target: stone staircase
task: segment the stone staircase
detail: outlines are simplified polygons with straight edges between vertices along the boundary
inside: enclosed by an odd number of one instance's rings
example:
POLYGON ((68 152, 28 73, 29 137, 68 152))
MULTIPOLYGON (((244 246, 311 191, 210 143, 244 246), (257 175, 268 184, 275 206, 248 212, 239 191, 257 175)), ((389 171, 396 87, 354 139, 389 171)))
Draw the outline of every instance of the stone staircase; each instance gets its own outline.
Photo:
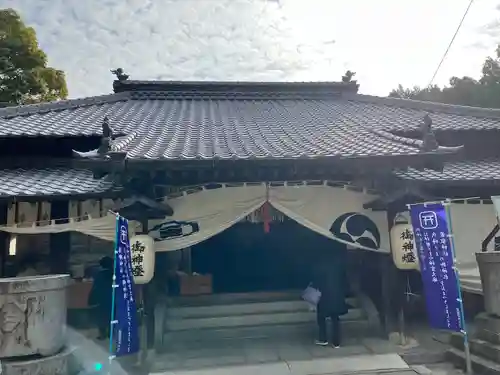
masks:
MULTIPOLYGON (((212 295, 191 297, 178 297, 169 299, 164 325, 164 331, 162 347, 167 350, 176 347, 188 347, 194 345, 208 345, 215 340, 270 339, 289 339, 297 340, 304 339, 310 341, 315 337, 316 329, 316 315, 300 297, 300 291, 284 291, 280 292, 248 293, 212 295)), ((347 302, 351 307, 346 315, 341 318, 342 328, 346 336, 364 336, 379 333, 380 325, 375 308, 367 298, 349 298, 347 302)))
MULTIPOLYGON (((500 375, 500 318, 491 317, 485 313, 481 313, 476 317, 474 322, 475 330, 469 336, 469 344, 471 356, 472 367, 475 373, 482 374, 495 374, 500 375)), ((452 348, 447 351, 446 355, 447 359, 460 368, 465 369, 465 358, 463 336, 457 333, 453 333, 450 338, 450 343, 452 348)))

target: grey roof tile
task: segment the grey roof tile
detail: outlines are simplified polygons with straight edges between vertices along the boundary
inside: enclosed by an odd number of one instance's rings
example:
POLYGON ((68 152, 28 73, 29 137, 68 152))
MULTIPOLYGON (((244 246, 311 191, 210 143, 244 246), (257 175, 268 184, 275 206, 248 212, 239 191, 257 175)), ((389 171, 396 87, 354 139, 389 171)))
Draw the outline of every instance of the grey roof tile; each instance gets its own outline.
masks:
MULTIPOLYGON (((407 131, 417 129, 426 113, 430 113, 435 130, 500 130, 500 111, 354 94, 354 86, 333 83, 276 84, 256 83, 241 83, 127 82, 120 92, 109 95, 50 103, 0 109, 0 137, 33 136, 80 136, 101 135, 103 117, 108 116, 114 132, 123 135, 114 142, 113 147, 118 151, 126 151, 129 158, 199 159, 311 158, 329 156, 359 156, 415 154, 419 152, 418 141, 391 134, 392 131, 407 131)), ((78 169, 50 168, 0 170, 0 196, 74 195, 105 192, 115 188, 108 179, 94 179, 91 171, 78 169)), ((405 171, 394 171, 397 176, 404 179, 428 181, 477 180, 500 180, 500 159, 486 161, 447 163, 443 172, 409 169, 405 171)))
MULTIPOLYGON (((217 127, 221 116, 231 114, 235 123, 239 121, 252 122, 259 126, 265 122, 263 132, 274 125, 274 119, 300 128, 319 116, 328 115, 325 119, 335 123, 361 125, 394 131, 416 130, 423 115, 430 112, 436 130, 479 130, 500 129, 500 110, 468 107, 390 98, 385 98, 354 94, 352 87, 346 88, 345 84, 331 83, 293 83, 288 84, 266 83, 162 82, 127 81, 121 92, 114 94, 59 102, 0 109, 0 137, 17 136, 58 136, 101 135, 101 120, 108 115, 114 130, 118 133, 136 135, 135 131, 139 130, 142 136, 149 124, 156 132, 162 124, 172 132, 172 121, 179 120, 179 127, 201 125, 205 132, 210 125, 210 134, 218 135, 221 129, 217 127), (301 114, 291 108, 294 104, 301 107, 301 114), (203 102, 197 104, 192 101, 203 102)), ((282 134, 279 127, 271 133, 282 134)), ((328 128, 322 131, 328 136, 328 128)), ((183 129, 179 129, 176 133, 182 133, 183 129)))
POLYGON ((500 130, 500 109, 493 109, 445 104, 393 98, 387 98, 356 94, 343 95, 345 99, 349 98, 351 104, 362 116, 370 118, 373 125, 377 126, 389 131, 393 131, 404 132, 418 130, 420 124, 419 120, 426 114, 429 114, 432 119, 432 128, 437 131, 458 130, 500 130))
POLYGON ((445 163, 445 166, 442 172, 427 169, 423 170, 418 170, 411 168, 405 171, 396 171, 394 172, 397 177, 408 180, 414 180, 434 182, 441 181, 476 181, 481 180, 485 181, 500 180, 500 159, 485 159, 487 160, 473 161, 464 161, 445 163))
POLYGON ((45 169, 14 169, 0 170, 0 197, 7 196, 71 195, 100 193, 115 189, 113 183, 106 178, 100 179, 94 179, 92 171, 83 169, 55 168, 47 168, 45 169))
POLYGON ((134 125, 130 126, 130 119, 126 120, 116 117, 110 119, 115 128, 124 129, 128 135, 116 141, 113 146, 115 151, 126 151, 129 158, 202 159, 297 158, 309 158, 329 156, 360 156, 406 154, 415 154, 419 152, 419 147, 411 142, 404 143, 387 137, 382 137, 371 130, 371 118, 358 114, 353 116, 356 110, 349 102, 337 100, 192 100, 181 99, 177 100, 147 100, 142 102, 142 106, 135 111, 134 125))
POLYGON ((83 136, 102 135, 101 125, 104 117, 109 113, 119 115, 129 110, 134 105, 126 100, 130 97, 127 93, 109 95, 47 103, 4 108, 0 108, 0 137, 17 137, 26 136, 30 137, 45 136, 83 136))

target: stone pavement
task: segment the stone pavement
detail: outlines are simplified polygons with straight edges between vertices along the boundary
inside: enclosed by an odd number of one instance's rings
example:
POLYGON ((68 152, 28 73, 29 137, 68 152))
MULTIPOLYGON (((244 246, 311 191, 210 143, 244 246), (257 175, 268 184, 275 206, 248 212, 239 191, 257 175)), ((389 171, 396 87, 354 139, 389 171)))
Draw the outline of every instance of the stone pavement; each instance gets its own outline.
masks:
POLYGON ((359 355, 381 354, 396 353, 398 349, 386 340, 374 338, 358 339, 345 339, 341 348, 323 347, 317 346, 309 340, 305 341, 287 341, 280 339, 248 339, 216 341, 209 345, 205 342, 199 343, 197 348, 195 343, 185 344, 179 344, 174 348, 170 348, 167 353, 156 355, 153 371, 168 371, 205 368, 210 367, 250 365, 268 363, 299 361, 328 358, 344 358, 348 356, 359 355))
POLYGON ((364 355, 353 355, 345 357, 329 358, 320 358, 312 360, 299 360, 281 361, 272 363, 254 364, 250 365, 200 368, 188 370, 179 370, 152 372, 149 375, 232 375, 236 374, 241 375, 320 375, 361 374, 365 375, 370 374, 399 375, 418 375, 418 373, 410 368, 398 355, 394 354, 364 355))
MULTIPOLYGON (((438 364, 439 360, 429 360, 429 353, 439 352, 448 346, 436 342, 432 338, 434 332, 419 326, 419 335, 414 336, 420 342, 419 346, 412 348, 403 348, 393 345, 387 340, 380 338, 345 338, 342 348, 321 347, 315 346, 310 339, 303 340, 261 339, 217 340, 216 342, 180 343, 166 353, 156 354, 153 368, 149 370, 149 375, 210 375, 214 374, 261 375, 315 375, 350 374, 355 373, 361 375, 375 374, 390 375, 430 375, 430 371, 419 371, 417 366, 410 367, 395 353, 402 354, 406 361, 408 351, 418 356, 410 356, 410 365, 424 364, 436 375, 456 375, 461 373, 450 365, 438 364), (391 358, 397 358, 398 365, 390 367, 391 358), (401 361, 406 367, 400 369, 401 361), (305 373, 296 372, 302 369, 305 373), (387 354, 393 357, 382 356, 387 354)), ((70 329, 70 341, 75 346, 83 347, 77 359, 91 366, 98 361, 103 363, 107 361, 108 351, 106 342, 97 342, 92 339, 97 333, 93 331, 79 332, 70 329)), ((126 375, 139 373, 135 370, 127 371, 119 368, 117 374, 126 375)))

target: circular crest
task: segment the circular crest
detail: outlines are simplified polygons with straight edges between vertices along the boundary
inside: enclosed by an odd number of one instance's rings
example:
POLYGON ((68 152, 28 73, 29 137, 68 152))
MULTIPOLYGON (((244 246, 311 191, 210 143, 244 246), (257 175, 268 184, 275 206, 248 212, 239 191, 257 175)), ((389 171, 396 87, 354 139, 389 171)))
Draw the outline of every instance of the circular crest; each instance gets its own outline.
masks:
POLYGON ((335 237, 354 244, 358 244, 368 248, 377 249, 380 247, 381 238, 380 233, 375 223, 371 219, 364 215, 354 212, 350 212, 339 216, 333 223, 330 229, 330 231, 335 237))

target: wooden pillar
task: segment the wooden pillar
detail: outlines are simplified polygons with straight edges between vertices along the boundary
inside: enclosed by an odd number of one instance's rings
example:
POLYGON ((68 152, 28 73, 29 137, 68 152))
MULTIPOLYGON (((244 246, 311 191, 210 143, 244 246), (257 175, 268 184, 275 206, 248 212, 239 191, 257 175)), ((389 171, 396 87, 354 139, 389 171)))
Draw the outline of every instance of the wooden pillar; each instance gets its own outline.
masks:
POLYGON ((191 274, 192 272, 192 254, 191 247, 189 247, 181 250, 182 256, 180 269, 184 272, 191 274))
POLYGON ((148 350, 154 348, 155 340, 155 313, 154 315, 156 304, 156 285, 153 279, 151 282, 144 285, 143 293, 145 314, 146 322, 146 347, 148 350))
MULTIPOLYGON (((381 257, 382 281, 383 309, 383 319, 385 331, 388 335, 395 333, 401 333, 401 315, 403 311, 406 285, 404 273, 395 267, 392 257, 389 253, 389 256, 381 257)), ((395 206, 389 206, 387 212, 388 228, 391 230, 397 210, 395 206)))
MULTIPOLYGON (((69 260, 71 248, 71 236, 70 232, 63 232, 65 233, 50 234, 50 252, 49 257, 50 269, 50 273, 61 274, 69 273, 69 260)), ((56 224, 66 223, 68 222, 69 212, 69 202, 65 199, 60 201, 55 201, 51 202, 51 220, 56 220, 56 224)))
MULTIPOLYGON (((9 241, 10 235, 6 232, 0 230, 0 277, 7 277, 6 272, 6 265, 9 254, 9 241)), ((8 203, 1 202, 0 205, 0 225, 7 225, 8 207, 8 203)))
MULTIPOLYGON (((143 351, 141 361, 144 365, 154 360, 154 356, 155 336, 155 312, 157 296, 156 283, 155 276, 149 283, 147 283, 142 285, 143 319, 145 331, 145 335, 140 335, 146 338, 146 342, 142 344, 143 351)), ((148 234, 148 220, 141 220, 142 231, 141 234, 148 234)))

